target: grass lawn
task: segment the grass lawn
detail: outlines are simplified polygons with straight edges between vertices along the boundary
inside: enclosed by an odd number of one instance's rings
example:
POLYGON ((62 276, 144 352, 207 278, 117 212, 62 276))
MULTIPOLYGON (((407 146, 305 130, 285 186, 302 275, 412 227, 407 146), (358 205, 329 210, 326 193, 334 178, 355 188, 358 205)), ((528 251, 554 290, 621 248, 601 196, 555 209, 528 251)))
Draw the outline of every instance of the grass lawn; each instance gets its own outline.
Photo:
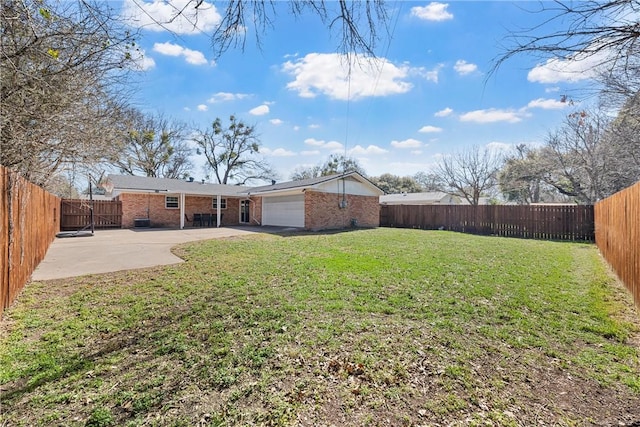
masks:
POLYGON ((193 243, 175 249, 188 262, 173 266, 29 284, 2 321, 0 329, 0 425, 129 426, 223 426, 238 425, 355 426, 484 425, 507 426, 554 425, 640 425, 640 319, 630 296, 610 274, 593 245, 485 237, 438 231, 379 229, 321 234, 268 235, 193 243))

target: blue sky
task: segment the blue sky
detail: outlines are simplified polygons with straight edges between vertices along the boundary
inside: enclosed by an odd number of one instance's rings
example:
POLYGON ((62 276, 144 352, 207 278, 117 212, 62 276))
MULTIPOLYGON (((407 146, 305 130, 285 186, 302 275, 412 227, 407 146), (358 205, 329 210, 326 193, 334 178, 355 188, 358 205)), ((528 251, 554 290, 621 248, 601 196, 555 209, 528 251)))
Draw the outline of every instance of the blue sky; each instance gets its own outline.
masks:
MULTIPOLYGON (((151 21, 168 22, 175 11, 163 2, 124 0, 122 12, 133 26, 141 27, 139 71, 134 98, 138 107, 145 111, 160 112, 203 129, 219 116, 225 123, 231 113, 257 128, 265 160, 272 164, 280 180, 287 180, 295 169, 322 163, 334 152, 356 158, 371 177, 386 173, 404 176, 432 170, 442 156, 474 145, 505 149, 520 143, 539 144, 572 108, 560 99, 588 84, 593 71, 589 61, 574 62, 522 56, 509 60, 487 79, 493 60, 503 52, 510 31, 532 27, 545 20, 538 2, 417 2, 389 2, 394 28, 390 37, 383 37, 377 48, 378 62, 354 68, 349 80, 337 49, 338 40, 313 15, 291 18, 285 3, 278 3, 274 29, 261 36, 262 47, 257 47, 250 27, 244 51, 231 49, 215 60, 210 35, 220 16, 214 5, 204 2, 198 16, 199 31, 177 18, 163 29, 151 21)), ((202 158, 194 155, 195 178, 205 177, 202 158)))

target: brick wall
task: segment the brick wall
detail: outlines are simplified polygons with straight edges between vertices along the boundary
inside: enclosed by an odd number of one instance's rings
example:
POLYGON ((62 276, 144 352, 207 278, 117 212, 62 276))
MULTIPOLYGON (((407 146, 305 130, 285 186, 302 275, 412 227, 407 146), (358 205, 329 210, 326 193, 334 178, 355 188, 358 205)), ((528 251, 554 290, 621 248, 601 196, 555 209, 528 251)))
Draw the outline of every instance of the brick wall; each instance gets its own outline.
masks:
MULTIPOLYGON (((203 196, 199 197, 191 196, 185 196, 185 213, 189 220, 193 220, 193 213, 211 213, 214 217, 213 223, 216 223, 217 210, 213 208, 213 201, 214 197, 210 196, 203 196)), ((222 199, 226 199, 226 208, 221 210, 222 218, 221 225, 239 225, 239 199, 236 198, 222 197, 222 199)), ((185 226, 192 226, 191 222, 185 224, 185 226)))
POLYGON ((311 230, 334 229, 351 227, 353 218, 357 223, 358 227, 379 227, 379 210, 380 208, 378 196, 368 196, 346 195, 347 208, 340 208, 339 204, 342 199, 342 195, 335 193, 325 193, 321 192, 307 191, 305 194, 305 228, 311 230))
POLYGON ((151 222, 151 227, 175 227, 179 226, 179 221, 180 209, 165 209, 165 194, 141 194, 127 193, 118 195, 118 199, 122 201, 122 212, 123 210, 122 225, 123 228, 133 228, 135 224, 134 220, 138 218, 149 218, 151 222))
MULTIPOLYGON (((136 218, 149 218, 152 227, 177 228, 180 226, 180 209, 167 209, 165 206, 165 194, 142 194, 126 193, 118 196, 118 199, 122 201, 122 208, 123 212, 122 225, 123 228, 134 228, 136 218)), ((213 208, 213 196, 185 196, 185 213, 188 219, 192 222, 194 213, 209 213, 214 215, 214 225, 216 212, 213 208)), ((239 199, 226 197, 227 205, 226 209, 220 209, 223 216, 221 225, 239 225, 239 199)), ((185 220, 185 226, 192 226, 192 223, 185 220)), ((175 196, 179 197, 179 195, 170 195, 175 196)))
POLYGON ((250 225, 262 225, 262 197, 250 197, 250 225))

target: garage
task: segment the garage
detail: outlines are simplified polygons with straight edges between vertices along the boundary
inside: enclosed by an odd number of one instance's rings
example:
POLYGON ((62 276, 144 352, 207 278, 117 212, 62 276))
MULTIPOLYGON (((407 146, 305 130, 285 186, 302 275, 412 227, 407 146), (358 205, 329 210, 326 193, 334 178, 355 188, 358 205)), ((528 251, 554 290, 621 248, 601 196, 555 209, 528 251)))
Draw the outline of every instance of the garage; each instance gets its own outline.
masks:
POLYGON ((281 196, 263 197, 262 220, 263 225, 297 227, 305 227, 304 193, 297 195, 281 196))

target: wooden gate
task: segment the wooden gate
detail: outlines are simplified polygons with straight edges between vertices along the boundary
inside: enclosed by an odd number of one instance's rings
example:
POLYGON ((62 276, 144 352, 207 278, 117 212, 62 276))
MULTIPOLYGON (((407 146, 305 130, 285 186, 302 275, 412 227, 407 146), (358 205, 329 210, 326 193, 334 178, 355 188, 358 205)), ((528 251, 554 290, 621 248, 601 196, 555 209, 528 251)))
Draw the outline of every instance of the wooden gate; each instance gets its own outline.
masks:
POLYGON ((61 217, 60 226, 62 231, 69 231, 80 230, 84 228, 89 229, 91 222, 91 206, 93 206, 94 228, 98 229, 121 228, 122 224, 122 201, 113 201, 95 200, 93 201, 77 199, 63 199, 61 203, 61 217))

